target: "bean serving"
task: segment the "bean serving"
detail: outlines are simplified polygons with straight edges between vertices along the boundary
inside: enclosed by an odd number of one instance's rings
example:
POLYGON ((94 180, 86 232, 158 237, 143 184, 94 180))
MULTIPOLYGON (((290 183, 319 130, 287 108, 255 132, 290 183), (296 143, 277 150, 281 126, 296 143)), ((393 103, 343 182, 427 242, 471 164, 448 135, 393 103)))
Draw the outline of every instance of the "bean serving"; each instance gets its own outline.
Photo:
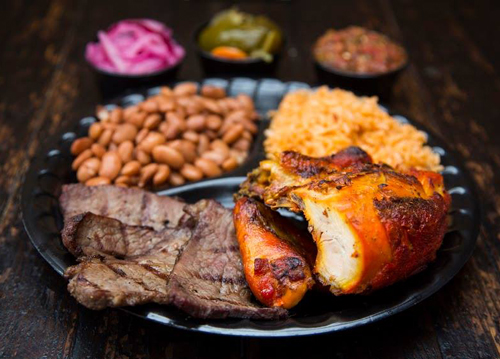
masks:
POLYGON ((203 86, 199 92, 197 83, 186 82, 177 85, 173 88, 163 87, 158 95, 153 96, 138 104, 125 108, 117 107, 110 109, 99 106, 97 110, 98 121, 91 125, 87 136, 75 140, 71 147, 71 152, 75 157, 71 168, 77 173, 77 180, 90 186, 108 184, 129 187, 158 187, 175 186, 205 178, 216 177, 241 165, 247 156, 258 127, 256 122, 258 118, 252 99, 243 93, 229 98, 224 89, 210 85, 203 86))

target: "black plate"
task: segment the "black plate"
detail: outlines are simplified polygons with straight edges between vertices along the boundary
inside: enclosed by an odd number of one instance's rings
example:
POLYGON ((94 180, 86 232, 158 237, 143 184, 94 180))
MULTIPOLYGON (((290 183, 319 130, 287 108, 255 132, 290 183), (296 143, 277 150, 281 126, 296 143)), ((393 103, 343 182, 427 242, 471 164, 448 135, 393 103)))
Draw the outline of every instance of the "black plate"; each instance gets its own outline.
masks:
MULTIPOLYGON (((429 135, 428 142, 441 156, 444 167, 443 176, 453 200, 449 228, 436 260, 424 271, 402 282, 368 296, 353 296, 335 297, 324 294, 308 293, 302 302, 292 310, 290 319, 276 321, 259 321, 232 319, 222 320, 196 320, 169 306, 147 305, 122 309, 137 316, 179 328, 226 335, 273 337, 307 335, 338 331, 363 325, 392 315, 410 307, 425 299, 443 286, 456 274, 469 258, 475 245, 480 223, 479 205, 472 181, 459 158, 449 150, 444 142, 423 129, 429 135)), ((62 217, 59 209, 58 198, 63 183, 76 182, 75 176, 70 169, 72 158, 69 152, 70 144, 75 137, 85 135, 89 125, 95 121, 95 117, 87 117, 74 124, 74 129, 48 141, 53 147, 41 152, 34 160, 25 179, 21 201, 24 226, 34 246, 48 263, 61 275, 69 265, 75 264, 74 259, 62 245, 59 233, 62 227, 62 217)), ((180 196, 191 202, 204 198, 214 198, 228 206, 232 206, 232 196, 246 172, 255 167, 263 157, 262 143, 264 130, 269 121, 263 120, 258 137, 247 162, 241 167, 219 179, 203 181, 163 191, 159 194, 180 196)), ((284 94, 298 88, 309 88, 307 84, 293 82, 285 83, 273 79, 255 80, 244 78, 236 78, 231 80, 209 79, 203 82, 226 87, 230 95, 243 92, 253 96, 259 111, 264 115, 268 110, 276 108, 284 94)), ((124 106, 141 101, 146 95, 155 93, 160 89, 154 88, 139 93, 129 94, 114 102, 124 106)), ((407 118, 395 114, 398 120, 408 122, 407 118)))

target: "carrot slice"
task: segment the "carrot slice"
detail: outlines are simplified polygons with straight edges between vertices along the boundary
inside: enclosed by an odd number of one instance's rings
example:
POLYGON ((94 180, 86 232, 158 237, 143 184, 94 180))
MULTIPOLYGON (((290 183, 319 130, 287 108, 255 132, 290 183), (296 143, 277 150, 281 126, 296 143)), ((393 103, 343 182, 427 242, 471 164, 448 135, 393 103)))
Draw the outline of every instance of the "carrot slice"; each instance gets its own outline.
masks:
POLYGON ((243 51, 238 48, 229 46, 220 46, 213 49, 212 48, 211 54, 215 56, 220 57, 231 59, 244 59, 248 57, 248 55, 243 51))

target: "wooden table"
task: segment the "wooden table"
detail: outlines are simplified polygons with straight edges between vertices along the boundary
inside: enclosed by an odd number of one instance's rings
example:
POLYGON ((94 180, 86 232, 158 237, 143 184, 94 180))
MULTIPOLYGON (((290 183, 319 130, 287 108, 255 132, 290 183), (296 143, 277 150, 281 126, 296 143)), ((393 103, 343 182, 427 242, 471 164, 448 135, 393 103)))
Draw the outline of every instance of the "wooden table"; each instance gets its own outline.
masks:
POLYGON ((194 29, 216 11, 227 7, 234 2, 197 0, 187 1, 48 0, 36 1, 3 1, 0 16, 0 144, 0 358, 137 358, 250 357, 313 357, 325 353, 334 358, 496 358, 500 356, 500 153, 497 137, 500 133, 500 51, 498 44, 500 7, 489 1, 367 1, 302 0, 280 1, 243 1, 241 7, 246 11, 267 13, 282 26, 288 39, 287 51, 276 75, 281 80, 315 81, 310 52, 312 41, 327 28, 358 24, 377 29, 403 42, 409 51, 411 64, 397 84, 391 105, 397 111, 404 112, 438 132, 462 155, 478 186, 484 214, 479 240, 473 256, 458 275, 438 293, 411 309, 386 320, 348 332, 307 338, 262 340, 194 334, 149 323, 116 310, 93 312, 78 305, 66 292, 65 283, 33 249, 22 227, 18 202, 20 190, 31 159, 48 136, 58 132, 61 125, 87 115, 101 100, 92 73, 83 59, 84 46, 98 30, 121 18, 149 17, 158 19, 170 25, 179 41, 187 47, 188 55, 180 74, 181 79, 201 79, 203 75, 192 49, 191 38, 194 29))

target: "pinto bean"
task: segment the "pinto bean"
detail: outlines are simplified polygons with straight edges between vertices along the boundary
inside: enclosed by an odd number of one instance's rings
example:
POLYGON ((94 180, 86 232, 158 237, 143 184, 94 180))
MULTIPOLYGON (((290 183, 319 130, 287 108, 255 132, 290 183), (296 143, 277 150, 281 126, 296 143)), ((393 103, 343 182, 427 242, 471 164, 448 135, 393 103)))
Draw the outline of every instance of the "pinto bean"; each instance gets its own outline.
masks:
POLYGON ((100 160, 96 158, 90 158, 86 160, 85 160, 78 169, 77 174, 77 179, 81 182, 85 182, 89 179, 93 177, 99 172, 101 164, 100 160))
POLYGON ((110 116, 110 113, 105 107, 101 106, 97 106, 96 111, 96 115, 99 120, 104 121, 108 121, 110 116))
POLYGON ((213 140, 217 138, 218 138, 218 136, 216 132, 211 130, 208 130, 204 132, 207 137, 211 140, 213 140))
POLYGON ((250 133, 251 134, 256 134, 258 131, 258 127, 255 123, 250 120, 245 120, 241 122, 243 125, 246 131, 250 133))
POLYGON ((130 184, 130 176, 126 175, 121 175, 115 179, 114 183, 117 184, 130 184))
POLYGON ((172 172, 170 175, 168 180, 171 185, 174 186, 179 186, 185 184, 185 179, 182 175, 177 172, 172 172))
POLYGON ((135 140, 134 139, 138 132, 137 127, 129 123, 125 123, 123 124, 118 126, 115 131, 112 137, 112 141, 117 144, 121 144, 122 142, 135 140))
POLYGON ((177 103, 179 107, 184 109, 185 113, 188 115, 193 115, 198 113, 201 112, 202 108, 202 104, 197 101, 194 97, 181 97, 177 98, 177 103))
POLYGON ((117 123, 113 123, 109 121, 105 122, 101 122, 102 124, 103 129, 108 129, 114 132, 118 126, 118 124, 117 123))
POLYGON ((208 159, 204 158, 199 158, 195 160, 194 165, 202 171, 205 176, 210 177, 215 177, 221 175, 221 170, 219 166, 214 162, 208 159))
POLYGON ((184 164, 185 160, 181 153, 175 149, 165 145, 160 145, 155 147, 152 151, 153 157, 156 162, 163 163, 168 165, 172 168, 177 169, 181 168, 184 164))
POLYGON ((94 140, 97 140, 100 136, 102 133, 104 129, 101 123, 100 122, 96 122, 92 124, 89 129, 89 137, 94 140))
POLYGON ((103 158, 101 157, 106 153, 106 149, 104 147, 97 143, 94 143, 91 147, 90 151, 91 150, 93 154, 93 155, 99 158, 103 158))
POLYGON ((185 110, 182 106, 177 106, 174 112, 176 113, 176 115, 183 119, 185 119, 187 115, 186 111, 185 110))
POLYGON ((229 106, 226 100, 228 99, 221 99, 217 101, 217 103, 219 108, 220 114, 227 114, 230 110, 229 106))
POLYGON ((251 146, 251 142, 248 140, 244 138, 241 138, 235 142, 232 146, 235 149, 243 151, 247 151, 249 150, 251 146))
POLYGON ((133 141, 127 140, 129 141, 122 142, 118 147, 117 152, 122 162, 122 163, 126 163, 132 161, 133 155, 134 146, 132 142, 133 141))
POLYGON ((156 163, 152 163, 145 166, 141 169, 139 183, 138 182, 139 187, 144 187, 153 177, 156 173, 158 169, 158 164, 156 163))
POLYGON ((93 186, 106 185, 110 184, 110 179, 106 177, 102 177, 98 176, 99 177, 94 177, 90 179, 85 182, 85 185, 89 186, 93 186))
POLYGON ((244 110, 236 110, 234 111, 233 111, 226 116, 225 120, 229 122, 241 122, 248 119, 247 114, 244 110))
POLYGON ((169 97, 173 96, 173 92, 172 89, 166 86, 162 86, 160 90, 160 94, 164 97, 169 97))
POLYGON ((253 138, 252 134, 248 131, 244 131, 242 134, 241 138, 244 139, 245 139, 251 142, 253 139, 253 138))
POLYGON ((102 162, 99 171, 99 176, 106 177, 112 180, 116 178, 120 172, 122 166, 122 162, 117 152, 113 151, 104 154, 102 158, 102 162))
POLYGON ((158 103, 159 111, 164 113, 175 110, 176 106, 176 103, 174 99, 172 98, 163 98, 160 100, 158 100, 158 103))
POLYGON ((209 97, 207 98, 219 99, 223 98, 226 96, 226 92, 223 88, 211 85, 206 85, 202 86, 201 91, 202 96, 209 97))
POLYGON ((210 140, 206 134, 200 134, 198 140, 198 144, 197 151, 198 155, 200 155, 205 152, 209 149, 210 141, 210 140))
POLYGON ((187 163, 185 164, 184 164, 180 170, 180 172, 184 178, 185 178, 190 181, 197 181, 202 179, 203 177, 203 172, 198 168, 193 165, 187 163))
POLYGON ((137 134, 135 138, 135 142, 136 144, 140 144, 147 136, 149 134, 149 130, 145 128, 142 128, 137 134))
POLYGON ((141 103, 140 108, 147 113, 153 113, 158 111, 159 109, 158 103, 154 99, 150 99, 141 103))
POLYGON ((121 171, 121 174, 124 175, 129 176, 133 176, 139 174, 141 169, 141 163, 138 161, 130 161, 124 165, 121 171))
POLYGON ((123 118, 123 110, 121 107, 117 107, 113 109, 110 114, 109 121, 117 124, 121 122, 123 118))
POLYGON ((186 140, 187 140, 193 143, 197 143, 199 141, 199 137, 198 133, 197 133, 193 131, 187 131, 183 133, 182 137, 186 140))
POLYGON ((254 109, 254 104, 252 99, 249 95, 245 94, 238 94, 236 97, 236 99, 240 104, 243 109, 249 112, 253 111, 254 109))
POLYGON ((203 130, 205 128, 206 120, 206 116, 204 115, 198 114, 196 115, 192 115, 187 118, 186 122, 186 126, 188 130, 194 131, 198 132, 203 130))
POLYGON ((171 172, 169 167, 165 164, 160 164, 157 171, 154 175, 153 179, 153 183, 156 187, 157 186, 164 184, 168 179, 171 172))
POLYGON ((222 138, 224 142, 228 143, 226 144, 231 144, 238 140, 242 134, 244 130, 244 126, 241 124, 235 124, 235 125, 228 129, 227 131, 222 138))
POLYGON ((230 151, 230 157, 233 157, 236 161, 238 164, 242 164, 245 160, 247 156, 247 152, 246 151, 242 151, 233 149, 231 150, 230 151))
POLYGON ((235 158, 231 157, 230 157, 224 161, 221 166, 224 171, 230 171, 234 169, 238 166, 238 163, 235 158))
POLYGON ((113 132, 113 131, 109 129, 105 129, 102 133, 98 140, 98 142, 101 146, 106 147, 110 144, 112 138, 113 132))
POLYGON ((191 163, 196 159, 197 155, 197 150, 196 146, 193 142, 185 140, 175 140, 170 143, 169 146, 175 149, 181 153, 186 161, 191 163))
POLYGON ((230 148, 229 147, 224 141, 218 139, 216 140, 215 140, 210 143, 210 147, 212 150, 220 152, 226 156, 228 156, 230 148))
POLYGON ((152 131, 139 143, 138 148, 139 148, 148 153, 152 153, 151 152, 155 146, 162 144, 166 142, 166 140, 165 136, 161 133, 154 131, 152 131))
POLYGON ((81 166, 80 166, 77 171, 77 178, 79 182, 85 182, 96 175, 97 174, 93 171, 85 167, 81 166))
POLYGON ((220 152, 211 150, 213 151, 207 151, 202 154, 201 157, 202 158, 208 159, 214 162, 218 165, 220 165, 225 161, 228 156, 220 152))
POLYGON ((216 131, 219 130, 222 124, 222 119, 220 116, 216 115, 208 115, 206 119, 206 126, 208 129, 216 131))
POLYGON ((93 154, 91 150, 89 149, 87 149, 80 153, 74 160, 72 164, 72 169, 76 171, 81 165, 83 162, 92 157, 93 154))
POLYGON ((127 120, 127 122, 132 124, 136 126, 138 128, 142 128, 143 125, 148 114, 148 113, 142 111, 138 111, 134 113, 130 115, 130 116, 127 120))
POLYGON ((138 106, 134 105, 135 106, 130 106, 123 109, 123 117, 125 122, 129 122, 131 116, 138 112, 138 106))
POLYGON ((166 132, 164 132, 165 136, 166 136, 167 140, 175 139, 180 133, 186 130, 186 124, 184 119, 175 112, 168 112, 166 116, 168 126, 166 132))
POLYGON ((159 114, 155 113, 146 117, 146 118, 144 122, 143 127, 148 129, 151 130, 157 128, 161 121, 162 121, 162 117, 159 114))
POLYGON ((241 110, 241 104, 234 98, 231 97, 227 98, 228 108, 229 106, 230 111, 241 110))
POLYGON ((177 84, 173 89, 173 94, 176 96, 188 96, 196 94, 197 90, 198 87, 196 83, 192 82, 185 82, 183 83, 177 84))
POLYGON ((82 137, 73 141, 73 142, 70 149, 71 153, 76 156, 83 152, 84 151, 90 148, 93 142, 92 138, 86 137, 82 137))
POLYGON ((201 98, 200 101, 201 105, 209 112, 220 114, 221 112, 220 106, 216 100, 209 98, 201 98))
POLYGON ((167 140, 171 140, 176 138, 181 132, 181 130, 178 124, 176 123, 169 123, 166 128, 163 132, 167 140))
POLYGON ((140 149, 136 148, 135 151, 135 157, 140 164, 144 166, 145 165, 149 164, 152 160, 150 155, 144 151, 140 149))

